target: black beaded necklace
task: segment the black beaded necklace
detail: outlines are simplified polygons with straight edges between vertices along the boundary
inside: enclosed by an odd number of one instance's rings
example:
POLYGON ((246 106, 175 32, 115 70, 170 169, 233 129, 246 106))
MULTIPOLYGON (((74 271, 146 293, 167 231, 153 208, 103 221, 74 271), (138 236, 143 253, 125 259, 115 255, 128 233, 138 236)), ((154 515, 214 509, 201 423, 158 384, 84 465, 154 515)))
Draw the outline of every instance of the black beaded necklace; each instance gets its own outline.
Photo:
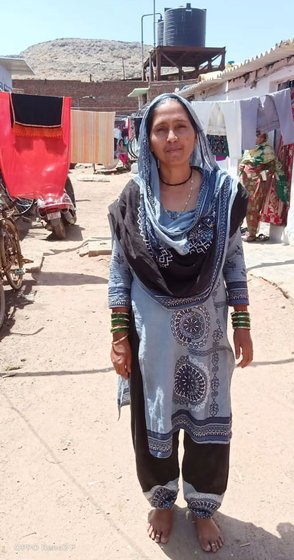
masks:
POLYGON ((162 179, 162 178, 159 171, 159 177, 161 182, 166 185, 169 186, 178 186, 182 185, 186 183, 191 179, 193 170, 191 167, 189 177, 185 180, 179 183, 168 183, 162 179))

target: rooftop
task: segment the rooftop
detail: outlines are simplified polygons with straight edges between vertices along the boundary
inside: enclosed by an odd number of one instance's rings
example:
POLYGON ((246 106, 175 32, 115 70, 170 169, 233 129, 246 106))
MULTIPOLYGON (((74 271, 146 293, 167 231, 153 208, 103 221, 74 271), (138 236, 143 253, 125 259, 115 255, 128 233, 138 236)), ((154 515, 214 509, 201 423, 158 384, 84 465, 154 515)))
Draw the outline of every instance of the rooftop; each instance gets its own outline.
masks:
POLYGON ((12 76, 15 75, 33 75, 34 73, 33 71, 27 63, 23 58, 17 57, 0 56, 0 66, 4 67, 12 76))
POLYGON ((187 97, 195 92, 205 89, 206 90, 211 87, 236 78, 248 73, 268 66, 280 60, 294 56, 294 39, 291 39, 282 41, 270 50, 260 54, 239 64, 232 65, 221 72, 211 72, 211 73, 199 76, 199 81, 193 85, 184 89, 181 93, 184 97, 187 97))

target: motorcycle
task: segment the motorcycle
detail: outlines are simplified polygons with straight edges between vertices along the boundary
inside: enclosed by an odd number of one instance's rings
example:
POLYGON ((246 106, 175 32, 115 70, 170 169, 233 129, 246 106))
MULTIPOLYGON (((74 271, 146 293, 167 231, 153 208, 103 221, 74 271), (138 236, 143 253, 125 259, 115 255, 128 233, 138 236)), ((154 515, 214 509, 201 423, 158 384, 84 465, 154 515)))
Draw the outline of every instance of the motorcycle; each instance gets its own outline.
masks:
POLYGON ((36 202, 38 216, 46 223, 46 229, 50 230, 58 239, 65 239, 66 235, 66 226, 75 224, 77 218, 74 191, 71 181, 68 176, 65 186, 64 193, 59 197, 53 194, 49 193, 42 197, 37 199, 36 202))

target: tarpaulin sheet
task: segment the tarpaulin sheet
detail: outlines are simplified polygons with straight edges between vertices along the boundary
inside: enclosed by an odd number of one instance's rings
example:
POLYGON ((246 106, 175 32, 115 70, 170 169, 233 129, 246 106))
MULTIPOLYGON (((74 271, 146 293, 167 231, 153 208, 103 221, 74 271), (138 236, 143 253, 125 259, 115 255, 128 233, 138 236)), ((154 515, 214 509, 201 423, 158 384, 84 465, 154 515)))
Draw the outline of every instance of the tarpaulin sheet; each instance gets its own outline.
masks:
POLYGON ((49 192, 58 196, 62 195, 69 168, 70 114, 71 98, 65 97, 63 101, 62 122, 62 136, 50 138, 42 136, 38 137, 20 136, 16 135, 11 124, 9 93, 0 92, 0 167, 6 186, 11 197, 36 198, 42 197, 49 192))

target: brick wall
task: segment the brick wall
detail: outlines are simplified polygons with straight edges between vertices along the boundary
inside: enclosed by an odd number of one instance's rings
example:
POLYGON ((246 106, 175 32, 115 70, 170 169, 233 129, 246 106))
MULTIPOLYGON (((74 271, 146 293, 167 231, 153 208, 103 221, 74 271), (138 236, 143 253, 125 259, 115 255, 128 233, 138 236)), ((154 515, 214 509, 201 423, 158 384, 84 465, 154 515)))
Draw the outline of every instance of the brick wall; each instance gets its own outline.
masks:
POLYGON ((68 96, 72 98, 72 106, 87 110, 108 111, 114 111, 119 114, 130 114, 138 109, 138 98, 127 98, 128 94, 136 87, 147 87, 140 81, 115 81, 93 82, 87 82, 72 80, 50 80, 18 79, 13 81, 13 85, 14 91, 30 94, 56 96, 68 96), (85 96, 91 96, 94 98, 85 98, 85 96))
MULTIPOLYGON (((114 111, 118 114, 127 115, 137 111, 138 107, 138 98, 128 98, 128 94, 135 88, 146 87, 149 83, 140 81, 117 81, 89 82, 74 80, 58 80, 16 79, 12 81, 14 91, 30 94, 56 96, 68 96, 72 98, 72 106, 86 110, 107 111, 114 111), (89 98, 84 96, 93 96, 89 98)), ((173 92, 175 88, 183 86, 183 81, 162 81, 160 82, 152 82, 148 94, 148 100, 152 99, 161 93, 166 92, 173 92)), ((195 82, 195 80, 188 80, 184 82, 187 86, 195 82)))

